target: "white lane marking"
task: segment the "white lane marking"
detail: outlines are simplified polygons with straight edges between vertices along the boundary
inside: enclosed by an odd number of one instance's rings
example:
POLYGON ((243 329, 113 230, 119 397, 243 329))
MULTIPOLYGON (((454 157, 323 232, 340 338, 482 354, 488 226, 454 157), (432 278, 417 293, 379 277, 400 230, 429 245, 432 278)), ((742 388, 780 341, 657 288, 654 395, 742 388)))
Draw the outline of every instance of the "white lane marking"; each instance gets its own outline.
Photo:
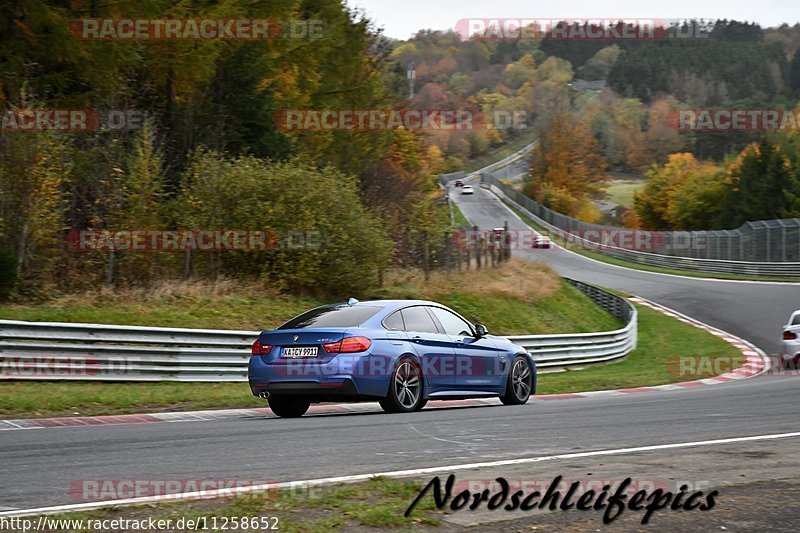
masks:
MULTIPOLYGON (((781 285, 799 287, 800 283, 796 282, 763 281, 749 280, 734 280, 717 278, 697 277, 657 272, 646 270, 641 270, 614 264, 598 260, 578 253, 562 246, 556 245, 556 248, 560 249, 584 259, 606 266, 627 270, 644 274, 673 277, 685 280, 692 280, 716 282, 731 283, 757 284, 764 285, 781 285)), ((489 191, 504 208, 513 216, 530 229, 530 225, 508 206, 493 190, 489 189, 489 191)), ((531 228, 534 231, 539 234, 538 230, 531 228)), ((518 208, 522 207, 514 202, 518 208)), ((510 203, 514 201, 509 199, 510 203)))
POLYGON ((171 494, 167 496, 152 496, 35 508, 0 512, 0 517, 28 516, 91 510, 115 506, 124 506, 150 503, 209 499, 270 490, 295 488, 367 481, 375 477, 406 477, 430 474, 451 473, 457 471, 494 467, 538 463, 558 460, 630 454, 661 450, 666 450, 699 447, 800 437, 800 432, 763 435, 643 446, 554 455, 461 464, 404 470, 390 471, 286 482, 171 494))

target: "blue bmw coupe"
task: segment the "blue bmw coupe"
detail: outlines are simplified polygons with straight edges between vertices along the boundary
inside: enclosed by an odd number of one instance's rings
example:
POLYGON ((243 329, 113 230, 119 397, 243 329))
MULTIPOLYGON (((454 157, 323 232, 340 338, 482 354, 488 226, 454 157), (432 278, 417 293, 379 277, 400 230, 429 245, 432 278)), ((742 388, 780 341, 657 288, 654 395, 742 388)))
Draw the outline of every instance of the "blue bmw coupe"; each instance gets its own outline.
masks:
POLYGON ((410 412, 420 409, 430 400, 458 399, 497 396, 506 405, 524 404, 536 390, 536 364, 523 348, 503 338, 489 335, 485 326, 472 324, 450 309, 434 302, 405 300, 359 301, 352 299, 346 303, 323 306, 307 311, 273 330, 262 332, 253 344, 248 373, 250 387, 254 395, 267 399, 271 410, 279 417, 299 417, 306 413, 311 403, 338 401, 378 401, 386 412, 410 412))

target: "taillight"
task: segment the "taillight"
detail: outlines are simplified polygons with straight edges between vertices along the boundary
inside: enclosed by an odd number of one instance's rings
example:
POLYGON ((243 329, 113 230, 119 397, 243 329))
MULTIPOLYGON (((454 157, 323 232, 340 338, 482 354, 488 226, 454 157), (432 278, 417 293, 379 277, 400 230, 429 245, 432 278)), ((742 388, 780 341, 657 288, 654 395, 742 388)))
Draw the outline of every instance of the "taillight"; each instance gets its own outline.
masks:
POLYGON ((326 352, 335 354, 342 353, 354 353, 363 352, 369 349, 371 345, 370 339, 363 337, 347 337, 338 342, 326 344, 323 344, 323 347, 326 352))
POLYGON ((263 345, 260 340, 256 340, 252 345, 251 350, 251 355, 267 355, 271 351, 272 347, 271 345, 263 345))
POLYGON ((793 340, 797 339, 797 334, 791 331, 784 331, 783 334, 783 340, 793 340))

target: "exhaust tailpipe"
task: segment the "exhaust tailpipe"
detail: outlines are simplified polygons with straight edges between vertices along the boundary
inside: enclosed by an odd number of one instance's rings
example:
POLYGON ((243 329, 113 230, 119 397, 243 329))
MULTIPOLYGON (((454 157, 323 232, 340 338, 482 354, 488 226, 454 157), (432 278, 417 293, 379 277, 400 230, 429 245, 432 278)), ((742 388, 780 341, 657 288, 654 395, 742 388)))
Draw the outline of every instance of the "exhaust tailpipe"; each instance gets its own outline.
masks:
POLYGON ((258 396, 263 399, 268 399, 270 395, 270 393, 265 391, 259 393, 258 396))

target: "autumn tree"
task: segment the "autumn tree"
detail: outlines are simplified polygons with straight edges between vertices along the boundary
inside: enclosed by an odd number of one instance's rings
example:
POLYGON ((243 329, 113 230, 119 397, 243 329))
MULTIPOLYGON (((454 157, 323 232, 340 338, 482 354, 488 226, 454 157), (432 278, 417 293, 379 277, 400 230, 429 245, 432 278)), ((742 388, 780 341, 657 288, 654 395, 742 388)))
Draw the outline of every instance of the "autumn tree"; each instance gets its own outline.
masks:
POLYGON ((557 211, 574 217, 581 211, 586 212, 586 204, 592 196, 598 195, 601 186, 607 179, 605 172, 607 165, 589 128, 584 122, 574 121, 568 114, 560 113, 553 116, 543 129, 541 137, 532 155, 530 178, 526 188, 526 193, 540 203, 557 211))
POLYGON ((690 153, 677 153, 669 156, 667 163, 662 166, 653 166, 647 174, 648 180, 644 188, 634 196, 634 205, 641 227, 652 230, 680 230, 709 229, 719 212, 721 197, 725 188, 724 173, 720 167, 711 162, 699 161, 690 153))

